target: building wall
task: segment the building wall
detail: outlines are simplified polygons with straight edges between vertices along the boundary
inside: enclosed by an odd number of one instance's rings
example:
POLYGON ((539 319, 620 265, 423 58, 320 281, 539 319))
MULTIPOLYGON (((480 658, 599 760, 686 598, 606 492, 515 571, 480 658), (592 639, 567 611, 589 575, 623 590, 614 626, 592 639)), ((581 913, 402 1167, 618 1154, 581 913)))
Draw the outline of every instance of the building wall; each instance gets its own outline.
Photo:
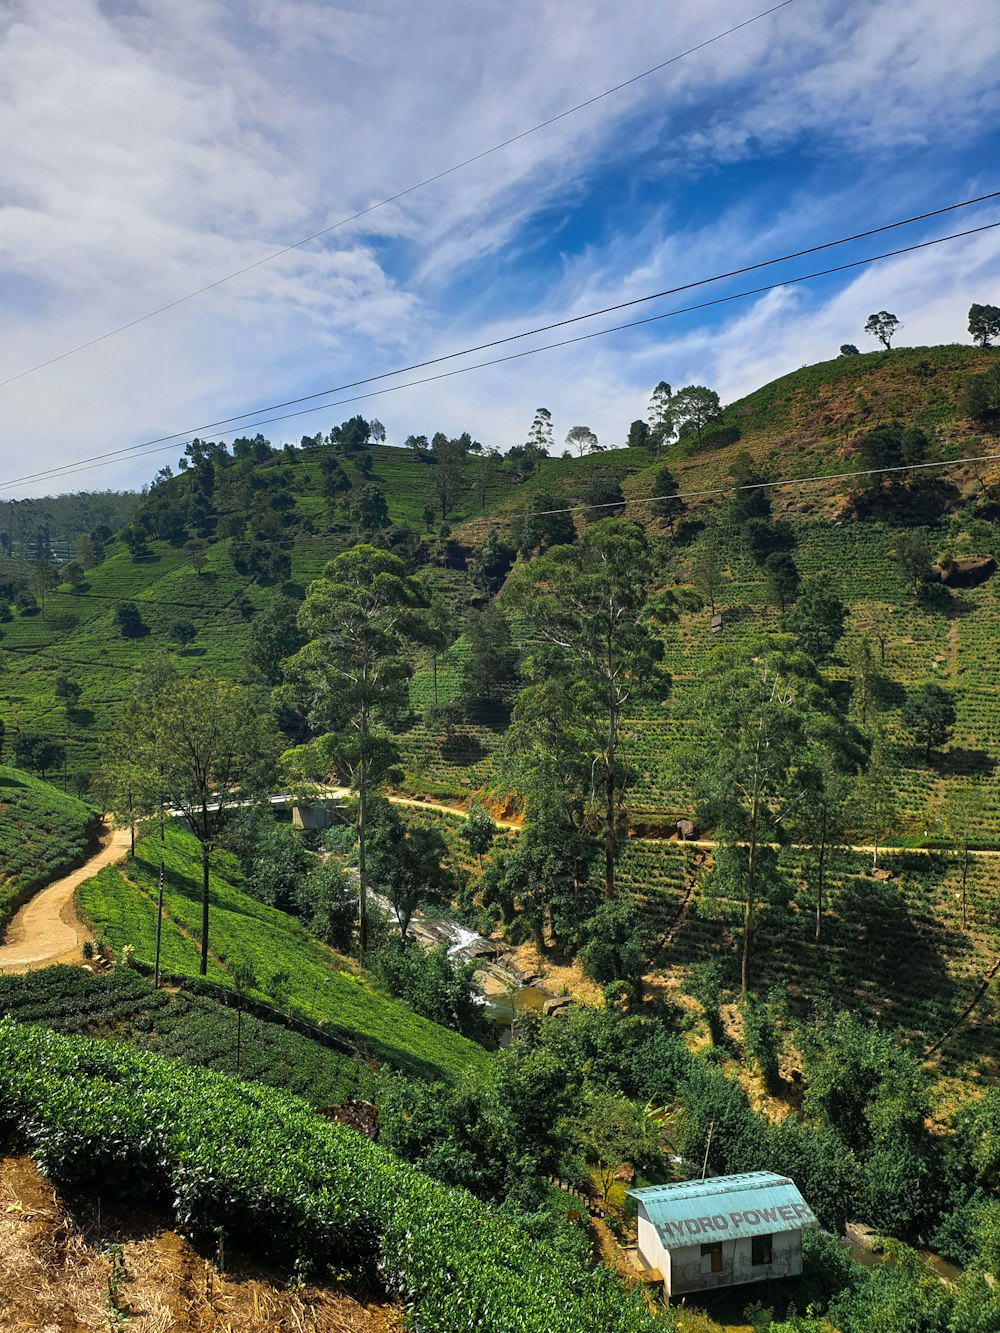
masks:
MULTIPOLYGON (((801 1230, 772 1233, 772 1262, 768 1265, 752 1265, 752 1241, 750 1237, 740 1237, 722 1241, 722 1270, 717 1273, 710 1272, 710 1258, 701 1254, 701 1243, 673 1249, 669 1252, 669 1263, 663 1259, 649 1266, 659 1267, 664 1276, 666 1295, 675 1295, 737 1284, 799 1275, 802 1271, 801 1230)), ((666 1253, 657 1236, 658 1254, 666 1253)))

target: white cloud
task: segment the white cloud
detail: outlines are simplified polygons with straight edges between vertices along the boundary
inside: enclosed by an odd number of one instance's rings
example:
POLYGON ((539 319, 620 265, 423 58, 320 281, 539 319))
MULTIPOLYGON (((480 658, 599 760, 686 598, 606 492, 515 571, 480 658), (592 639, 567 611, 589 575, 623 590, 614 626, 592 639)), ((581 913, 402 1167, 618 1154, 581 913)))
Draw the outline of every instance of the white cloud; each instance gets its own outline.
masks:
MULTIPOLYGON (((829 230, 831 220, 898 211, 927 192, 918 162, 897 170, 892 154, 951 135, 971 139, 995 114, 999 34, 990 0, 969 0, 945 10, 931 0, 894 0, 845 12, 834 0, 805 0, 581 113, 159 317, 1 390, 0 480, 24 471, 23 458, 54 464, 477 341, 762 256, 829 230), (800 141, 807 135, 817 158, 849 154, 857 186, 837 177, 822 194, 811 181, 776 198, 768 216, 716 177, 717 207, 696 224, 677 216, 673 187, 679 179, 800 141), (592 173, 619 159, 662 185, 661 199, 604 242, 573 243, 543 271, 523 251, 526 227, 548 206, 573 221, 592 173), (476 298, 457 308, 450 293, 458 273, 476 298), (879 193, 887 172, 896 171, 891 200, 879 193), (494 277, 477 282, 494 255, 494 277)), ((399 5, 386 0, 238 5, 225 1, 10 0, 0 15, 0 295, 6 306, 0 333, 0 380, 245 265, 297 237, 377 201, 747 16, 747 4, 720 0, 659 10, 639 0, 480 0, 399 5)), ((860 277, 825 305, 800 294, 773 298, 715 328, 677 322, 659 343, 637 334, 591 343, 370 402, 392 431, 468 428, 491 444, 520 441, 536 405, 546 402, 567 425, 587 419, 610 444, 622 436, 656 379, 712 381, 729 396, 851 337, 841 329, 876 290, 922 314, 902 315, 908 338, 964 337, 964 310, 985 282, 973 244, 913 262, 860 277)), ((79 476, 79 484, 134 484, 149 476, 149 463, 79 476)), ((307 418, 289 424, 286 439, 318 427, 307 418)))

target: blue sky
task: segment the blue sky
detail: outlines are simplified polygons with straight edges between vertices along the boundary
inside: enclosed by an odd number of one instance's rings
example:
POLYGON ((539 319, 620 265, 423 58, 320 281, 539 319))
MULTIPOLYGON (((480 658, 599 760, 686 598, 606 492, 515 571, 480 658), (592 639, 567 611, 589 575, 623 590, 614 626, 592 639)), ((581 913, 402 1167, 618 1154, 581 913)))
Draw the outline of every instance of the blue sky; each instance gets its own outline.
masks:
MULTIPOLYGON (((997 187, 1000 42, 995 0, 881 0, 876 5, 800 1, 539 133, 157 318, 0 389, 0 482, 297 395, 793 250, 997 187)), ((431 175, 753 15, 765 0, 644 0, 371 0, 361 3, 98 0, 0 0, 0 380, 49 358, 431 175)), ((552 409, 558 442, 572 425, 589 424, 607 446, 621 442, 656 381, 709 383, 726 401, 800 365, 834 355, 845 340, 869 347, 862 325, 872 309, 889 308, 902 319, 901 343, 964 341, 970 302, 1000 303, 1000 229, 857 272, 339 408, 270 427, 272 439, 299 439, 360 410, 384 421, 390 437, 464 429, 500 449, 522 441, 537 405, 552 409)), ((142 485, 170 453, 10 490, 19 496, 63 487, 142 485)), ((835 254, 812 268, 1000 217, 997 203, 835 254)), ((800 260, 773 277, 804 271, 800 260)))

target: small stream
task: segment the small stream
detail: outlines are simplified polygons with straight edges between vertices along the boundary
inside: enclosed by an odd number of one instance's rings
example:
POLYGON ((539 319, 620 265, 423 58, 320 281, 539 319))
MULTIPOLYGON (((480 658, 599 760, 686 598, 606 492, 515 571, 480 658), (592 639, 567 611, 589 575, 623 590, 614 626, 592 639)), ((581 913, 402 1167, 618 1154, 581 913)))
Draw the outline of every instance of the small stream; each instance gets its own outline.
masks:
MULTIPOLYGON (((503 941, 485 937, 449 918, 437 917, 416 913, 410 923, 410 934, 426 949, 445 946, 450 957, 462 962, 474 962, 477 967, 476 977, 485 1014, 490 1020, 507 1027, 514 1025, 519 1014, 542 1009, 546 1001, 553 998, 550 993, 535 985, 526 985, 518 972, 505 958, 506 946, 503 941)), ((373 891, 371 895, 391 922, 396 922, 391 902, 373 891)))

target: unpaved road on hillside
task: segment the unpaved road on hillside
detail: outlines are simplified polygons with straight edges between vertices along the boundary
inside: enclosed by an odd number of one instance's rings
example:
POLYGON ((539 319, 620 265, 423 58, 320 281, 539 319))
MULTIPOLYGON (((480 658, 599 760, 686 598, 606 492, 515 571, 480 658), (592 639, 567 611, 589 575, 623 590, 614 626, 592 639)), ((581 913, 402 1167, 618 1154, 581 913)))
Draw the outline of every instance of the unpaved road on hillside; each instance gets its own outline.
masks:
POLYGON ((0 971, 18 972, 60 961, 79 961, 80 945, 91 936, 76 916, 72 897, 76 888, 103 868, 121 859, 129 848, 129 830, 116 830, 105 840, 100 850, 79 868, 37 892, 27 904, 19 910, 11 922, 0 950, 0 971))

